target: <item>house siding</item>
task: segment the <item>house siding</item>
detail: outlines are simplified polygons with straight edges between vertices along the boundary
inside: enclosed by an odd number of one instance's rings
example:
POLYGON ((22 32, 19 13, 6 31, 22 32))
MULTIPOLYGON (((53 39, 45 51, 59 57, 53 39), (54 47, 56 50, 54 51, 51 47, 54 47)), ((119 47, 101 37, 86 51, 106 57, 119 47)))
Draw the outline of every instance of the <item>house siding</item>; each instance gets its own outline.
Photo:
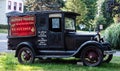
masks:
POLYGON ((5 0, 0 0, 0 24, 8 25, 7 24, 7 20, 6 13, 13 11, 17 11, 22 13, 24 9, 23 0, 5 0), (10 1, 11 3, 11 9, 8 8, 8 2, 10 1), (16 10, 14 10, 14 2, 16 2, 17 3, 16 10), (22 8, 23 9, 19 10, 19 6, 20 2, 22 4, 22 8))
POLYGON ((6 24, 7 23, 6 20, 7 22, 5 11, 6 13, 6 0, 0 0, 0 24, 6 24))

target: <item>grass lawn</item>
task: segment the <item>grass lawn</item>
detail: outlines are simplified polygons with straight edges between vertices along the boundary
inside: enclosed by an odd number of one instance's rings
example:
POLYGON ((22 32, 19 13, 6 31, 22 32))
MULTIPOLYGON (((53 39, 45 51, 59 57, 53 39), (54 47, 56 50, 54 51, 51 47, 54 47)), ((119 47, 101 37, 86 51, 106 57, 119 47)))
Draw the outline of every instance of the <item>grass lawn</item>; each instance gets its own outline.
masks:
POLYGON ((77 65, 76 62, 73 62, 73 59, 64 59, 58 60, 60 59, 48 60, 43 60, 39 61, 41 60, 36 60, 34 64, 24 65, 18 63, 17 58, 14 57, 14 54, 7 54, 5 53, 3 54, 4 53, 0 54, 0 71, 120 71, 120 57, 114 57, 112 61, 108 64, 102 64, 101 66, 95 67, 88 67, 80 65, 77 65))
POLYGON ((7 33, 8 32, 7 29, 0 29, 0 33, 7 33))

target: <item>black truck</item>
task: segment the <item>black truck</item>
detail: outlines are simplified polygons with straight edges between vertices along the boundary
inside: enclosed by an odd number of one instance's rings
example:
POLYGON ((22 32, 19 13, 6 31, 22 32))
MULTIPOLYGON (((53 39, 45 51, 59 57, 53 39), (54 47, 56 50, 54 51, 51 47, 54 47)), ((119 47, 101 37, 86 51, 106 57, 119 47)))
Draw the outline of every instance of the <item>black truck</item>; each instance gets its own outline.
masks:
POLYGON ((111 50, 111 46, 108 42, 104 42, 104 41, 103 37, 102 39, 99 33, 89 33, 77 32, 76 29, 76 16, 79 16, 79 14, 73 12, 57 11, 42 11, 40 12, 29 12, 23 13, 13 12, 7 13, 8 23, 8 49, 11 50, 15 50, 15 57, 17 57, 19 62, 23 64, 29 63, 33 63, 36 57, 37 58, 50 58, 64 58, 73 57, 78 58, 82 61, 84 65, 89 66, 97 66, 104 62, 109 63, 111 60, 115 51, 111 50))

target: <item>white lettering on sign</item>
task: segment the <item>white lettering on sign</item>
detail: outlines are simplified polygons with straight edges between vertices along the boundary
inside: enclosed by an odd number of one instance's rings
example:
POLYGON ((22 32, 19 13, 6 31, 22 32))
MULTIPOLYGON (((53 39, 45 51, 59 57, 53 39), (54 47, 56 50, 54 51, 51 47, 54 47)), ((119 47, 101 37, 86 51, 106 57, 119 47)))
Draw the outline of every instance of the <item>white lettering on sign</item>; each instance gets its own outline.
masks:
POLYGON ((38 39, 39 37, 38 41, 38 45, 42 46, 46 46, 47 44, 47 34, 46 36, 47 32, 48 31, 38 31, 38 39))
POLYGON ((35 21, 35 16, 32 15, 28 16, 30 15, 26 16, 21 16, 23 17, 18 16, 10 17, 9 26, 10 24, 10 35, 14 37, 20 37, 23 36, 21 37, 28 36, 35 36, 36 34, 36 28, 35 24, 36 20, 35 21))
POLYGON ((39 45, 43 45, 44 46, 48 44, 46 44, 47 40, 44 38, 42 38, 38 40, 39 44, 39 45))
POLYGON ((45 31, 39 31, 38 33, 38 37, 47 37, 46 33, 48 32, 45 31))

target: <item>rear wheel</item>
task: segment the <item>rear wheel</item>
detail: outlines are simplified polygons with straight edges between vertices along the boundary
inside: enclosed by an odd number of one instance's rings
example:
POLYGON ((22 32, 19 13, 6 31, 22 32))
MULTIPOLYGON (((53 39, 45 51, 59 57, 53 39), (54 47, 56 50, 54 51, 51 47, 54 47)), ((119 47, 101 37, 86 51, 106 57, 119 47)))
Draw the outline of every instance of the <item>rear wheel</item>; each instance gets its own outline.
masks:
POLYGON ((87 66, 97 66, 101 64, 103 59, 103 55, 102 52, 98 47, 94 46, 89 46, 87 47, 86 47, 82 50, 81 57, 83 64, 87 66))
POLYGON ((18 61, 22 64, 29 64, 34 62, 34 54, 32 50, 31 49, 27 47, 24 47, 20 49, 18 53, 18 61))

